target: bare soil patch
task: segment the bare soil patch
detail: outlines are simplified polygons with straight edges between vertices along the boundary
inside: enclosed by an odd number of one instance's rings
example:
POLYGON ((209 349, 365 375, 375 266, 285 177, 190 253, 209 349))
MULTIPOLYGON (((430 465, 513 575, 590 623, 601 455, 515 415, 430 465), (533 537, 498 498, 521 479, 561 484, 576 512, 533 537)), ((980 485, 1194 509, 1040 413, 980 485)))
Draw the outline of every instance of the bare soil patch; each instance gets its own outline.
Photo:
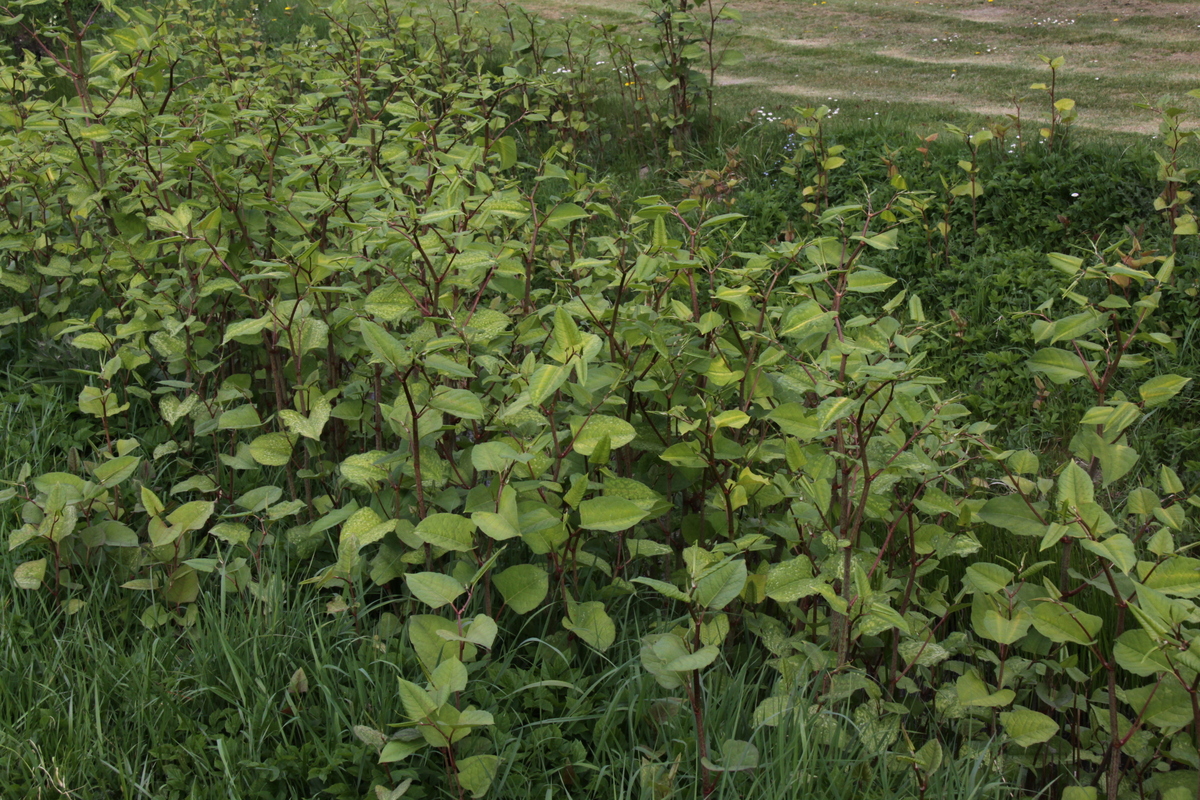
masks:
POLYGON ((1002 64, 1009 64, 1017 62, 1018 58, 1012 54, 991 53, 975 56, 946 56, 924 55, 918 54, 911 50, 895 48, 887 48, 874 51, 880 56, 919 63, 955 65, 973 65, 984 66, 1002 64))
POLYGON ((718 86, 730 86, 752 84, 759 84, 763 82, 761 79, 750 77, 739 77, 724 75, 717 75, 715 78, 715 84, 718 86))
POLYGON ((780 44, 794 47, 821 48, 831 47, 841 43, 842 40, 831 36, 816 36, 812 37, 779 39, 774 40, 780 44))
POLYGON ((1011 15, 1011 11, 1003 7, 990 5, 986 7, 966 9, 956 12, 958 17, 974 22, 986 23, 1001 22, 1011 15))
MULTIPOLYGON (((1115 116, 1108 111, 1091 111, 1084 109, 1075 125, 1085 128, 1135 134, 1155 134, 1159 128, 1159 123, 1147 111, 1143 117, 1134 113, 1115 116)), ((996 120, 1004 120, 1015 111, 1013 106, 980 102, 965 94, 960 95, 930 92, 905 96, 902 100, 909 102, 945 106, 973 113, 996 120)), ((830 92, 838 92, 834 87, 795 83, 771 85, 770 91, 782 95, 804 98, 812 101, 829 103, 830 92)), ((893 92, 864 90, 860 87, 854 95, 854 99, 881 102, 897 100, 893 92)), ((1022 116, 1023 122, 1032 130, 1036 130, 1039 111, 1026 108, 1022 116)))

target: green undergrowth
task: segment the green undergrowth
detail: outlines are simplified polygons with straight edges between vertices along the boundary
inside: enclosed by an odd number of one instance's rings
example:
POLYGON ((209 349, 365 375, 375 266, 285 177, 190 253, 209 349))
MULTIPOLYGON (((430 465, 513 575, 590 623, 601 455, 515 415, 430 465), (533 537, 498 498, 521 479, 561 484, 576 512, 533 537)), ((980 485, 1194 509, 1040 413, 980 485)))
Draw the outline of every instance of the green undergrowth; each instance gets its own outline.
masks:
MULTIPOLYGON (((947 323, 933 334, 942 345, 928 354, 927 369, 947 381, 977 416, 995 421, 1009 446, 1051 450, 1067 439, 1083 396, 1070 388, 1032 383, 1024 364, 1036 349, 1027 320, 1043 304, 1059 296, 1062 287, 1046 277, 1046 252, 1056 250, 1084 253, 1113 248, 1131 259, 1162 254, 1176 246, 1181 260, 1194 261, 1200 250, 1194 239, 1171 240, 1168 227, 1156 223, 1155 201, 1162 189, 1153 144, 1145 141, 1125 146, 1087 140, 1049 153, 1042 144, 1021 144, 1010 131, 1008 140, 982 151, 979 163, 981 191, 973 224, 969 202, 949 195, 965 153, 961 138, 944 128, 928 142, 904 124, 880 123, 866 126, 834 119, 828 125, 830 140, 850 166, 830 175, 829 204, 853 202, 871 187, 888 187, 889 171, 903 173, 908 189, 929 195, 940 219, 931 214, 924 228, 909 227, 901 232, 897 250, 876 256, 907 291, 921 296, 926 309, 947 323), (935 224, 945 220, 950 234, 942 237, 935 224)), ((745 234, 751 241, 776 241, 803 236, 811 230, 802 183, 786 172, 794 158, 796 137, 784 126, 786 111, 767 121, 758 116, 736 124, 717 123, 709 154, 696 153, 708 170, 721 170, 733 157, 737 184, 727 197, 731 209, 747 215, 745 234)), ((1139 439, 1155 460, 1182 466, 1200 439, 1190 403, 1155 415, 1139 428, 1139 439)), ((1182 335, 1194 328, 1194 302, 1200 284, 1187 272, 1177 286, 1166 289, 1177 299, 1161 325, 1182 335)), ((1158 367, 1191 377, 1198 373, 1194 349, 1183 347, 1155 356, 1158 367)), ((686 174, 677 169, 660 186, 686 174)), ((624 174, 621 162, 611 166, 624 174)))
MULTIPOLYGON (((196 625, 169 637, 145 630, 131 596, 113 591, 89 597, 86 610, 66 617, 45 598, 5 588, 0 600, 4 623, 0 639, 0 716, 7 722, 0 736, 0 768, 7 777, 0 797, 217 798, 365 797, 374 786, 440 771, 440 765, 422 760, 390 773, 363 758, 372 726, 384 729, 404 712, 393 687, 397 676, 420 672, 397 617, 368 607, 358 620, 346 612, 331 614, 317 593, 280 590, 274 603, 249 607, 237 601, 204 603, 196 625)), ((491 746, 506 758, 491 790, 499 797, 688 798, 701 796, 697 754, 676 745, 689 737, 690 720, 681 702, 640 671, 634 639, 597 658, 541 614, 502 634, 518 644, 474 677, 471 700, 498 708, 491 746)), ((865 722, 848 707, 800 713, 773 727, 754 724, 752 713, 773 681, 754 651, 734 652, 705 676, 712 699, 708 717, 716 736, 754 742, 762 757, 754 773, 730 773, 716 784, 714 798, 816 794, 826 798, 906 799, 919 791, 911 770, 895 756, 864 744, 856 734, 865 722)), ((967 757, 950 762, 928 791, 957 800, 996 797, 998 788, 981 761, 967 757)), ((652 610, 627 607, 621 627, 633 633, 652 610)), ((445 793, 434 786, 414 787, 407 797, 442 797, 445 793)))

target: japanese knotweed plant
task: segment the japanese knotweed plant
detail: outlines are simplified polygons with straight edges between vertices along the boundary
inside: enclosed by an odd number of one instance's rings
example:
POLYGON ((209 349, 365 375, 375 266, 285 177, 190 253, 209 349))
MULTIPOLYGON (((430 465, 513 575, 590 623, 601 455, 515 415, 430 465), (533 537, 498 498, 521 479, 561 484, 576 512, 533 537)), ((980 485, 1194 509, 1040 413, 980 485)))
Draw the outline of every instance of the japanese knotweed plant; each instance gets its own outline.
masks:
POLYGON ((1078 115, 1075 100, 1059 96, 1058 71, 1066 64, 1063 56, 1052 57, 1041 55, 1041 59, 1047 66, 1050 71, 1050 83, 1033 83, 1029 89, 1045 92, 1049 107, 1049 125, 1038 130, 1049 151, 1053 151, 1063 138, 1078 115))
MULTIPOLYGON (((1196 138, 1196 130, 1183 130, 1183 118, 1186 111, 1172 103, 1170 98, 1163 98, 1154 106, 1147 104, 1138 104, 1142 108, 1157 111, 1162 117, 1159 129, 1164 152, 1156 152, 1155 157, 1159 165, 1158 178, 1164 185, 1162 193, 1155 199, 1154 208, 1162 214, 1172 231, 1172 253, 1178 249, 1179 236, 1194 235, 1200 231, 1195 215, 1190 204, 1195 195, 1187 187, 1197 171, 1185 165, 1181 150, 1186 142, 1196 138)), ((1200 97, 1200 90, 1194 90, 1188 93, 1190 97, 1200 97)))
POLYGON ((669 113, 661 115, 659 121, 665 131, 669 132, 674 152, 679 155, 691 138, 700 98, 706 96, 709 115, 713 112, 715 75, 720 67, 737 63, 743 59, 742 53, 728 48, 732 35, 723 31, 721 23, 738 23, 742 14, 725 2, 717 3, 712 0, 652 0, 646 3, 654 30, 651 46, 656 88, 668 96, 670 107, 669 113))
POLYGON ((995 453, 994 458, 1003 467, 1002 492, 977 509, 978 518, 1013 535, 1030 538, 1029 555, 1043 560, 1008 564, 977 562, 968 567, 962 594, 971 596, 971 625, 976 635, 997 648, 984 663, 963 673, 948 704, 987 731, 1004 730, 1011 761, 1033 775, 1056 776, 1075 786, 1063 796, 1094 797, 1097 787, 1114 800, 1144 786, 1171 798, 1196 796, 1197 744, 1200 740, 1199 682, 1200 561, 1188 554, 1194 535, 1187 508, 1197 504, 1169 464, 1141 464, 1131 436, 1140 422, 1185 389, 1191 380, 1171 374, 1144 376, 1153 359, 1145 351, 1176 346, 1172 332, 1156 326, 1154 314, 1170 292, 1175 256, 1158 259, 1155 273, 1126 266, 1115 247, 1088 259, 1052 253, 1050 263, 1071 279, 1062 296, 1075 313, 1057 314, 1049 302, 1039 310, 1031 327, 1034 340, 1042 345, 1028 365, 1058 386, 1082 381, 1095 395, 1061 457, 1052 460, 1027 451, 995 453))
MULTIPOLYGON (((490 42, 469 18, 406 5, 358 22, 332 16, 328 37, 267 49, 250 30, 185 3, 158 11, 116 9, 123 26, 77 44, 83 54, 68 62, 47 57, 0 69, 1 324, 69 343, 79 355, 77 412, 98 420, 95 452, 58 472, 18 474, 6 497, 20 499, 18 586, 51 592, 71 612, 90 583, 146 592, 145 624, 195 623, 209 594, 253 599, 283 589, 264 554, 286 552, 356 621, 379 604, 401 619, 414 657, 401 664, 399 732, 359 729, 386 764, 438 763, 422 777, 461 796, 488 792, 504 762, 488 732, 500 718, 476 679, 523 615, 541 615, 563 641, 603 656, 623 637, 613 598, 657 604, 638 663, 691 710, 694 739, 670 743, 663 771, 693 753, 702 793, 756 763, 748 738, 710 742, 707 680, 735 646, 762 648, 779 677, 746 723, 778 725, 804 695, 823 708, 843 708, 871 750, 904 743, 906 766, 927 781, 945 744, 1016 780, 1073 782, 1072 791, 1192 790, 1196 764, 1195 571, 1185 489, 1171 468, 1140 469, 1129 431, 1188 384, 1182 376, 1124 377, 1151 365, 1139 348, 1174 346, 1173 332, 1153 325, 1175 262, 1150 273, 1097 253, 1097 266, 1056 254, 1078 313, 1038 312, 1032 367, 1055 383, 1089 382, 1096 399, 1058 462, 986 447, 987 422, 973 422, 922 363, 942 328, 880 268, 905 225, 925 223, 929 200, 904 192, 902 176, 860 203, 828 208, 828 173, 841 165, 820 134, 822 110, 807 115, 814 227, 809 237, 764 247, 741 242, 742 215, 723 212, 717 197, 627 199, 584 167, 575 139, 586 99, 563 111, 569 81, 551 71, 519 67, 487 69, 481 47, 449 48, 444 41, 490 42), (1026 537, 1043 562, 960 561, 979 552, 982 524, 1026 537), (60 94, 76 73, 86 77, 86 96, 60 94)), ((538 45, 544 65, 567 56, 538 45)))
POLYGON ((847 159, 841 155, 845 150, 845 145, 831 143, 828 122, 832 111, 828 106, 795 108, 800 120, 788 119, 782 124, 796 139, 796 146, 789 163, 781 169, 802 183, 812 181, 802 186, 801 194, 807 200, 801 205, 809 214, 820 215, 828 205, 828 197, 831 172, 846 165, 847 159), (810 175, 803 174, 806 168, 813 169, 810 175))
MULTIPOLYGON (((49 59, 6 68, 4 229, 10 257, 0 277, 14 304, 3 312, 4 324, 38 324, 45 335, 68 340, 90 363, 78 410, 99 419, 105 441, 87 475, 20 476, 26 525, 9 544, 41 543, 50 554, 18 568, 21 586, 74 586, 111 551, 138 574, 131 588, 157 589, 176 608, 192 602, 196 571, 236 576, 231 586, 254 589, 246 571, 261 546, 284 534, 283 521, 300 522, 286 535, 303 553, 361 508, 352 493, 378 490, 376 459, 385 439, 397 436, 412 465, 389 462, 415 488, 417 519, 428 515, 424 479, 445 463, 434 455, 421 464, 419 437, 447 409, 473 419, 433 346, 423 365, 436 379, 383 386, 384 366, 414 370, 375 321, 393 324, 406 314, 440 321, 420 328, 421 343, 455 330, 474 341, 489 342, 506 327, 507 316, 479 305, 488 279, 517 275, 527 300, 535 257, 520 265, 507 243, 531 214, 511 172, 516 164, 515 125, 549 118, 547 103, 561 87, 550 78, 496 77, 471 68, 471 53, 458 66, 464 82, 446 85, 443 64, 421 49, 435 26, 431 16, 387 16, 373 34, 338 20, 320 53, 300 45, 285 46, 288 69, 262 70, 263 45, 235 26, 211 24, 206 12, 185 5, 158 16, 146 11, 121 12, 128 27, 78 44, 88 52, 88 96, 45 101, 46 87, 72 66, 49 59), (172 25, 207 43, 205 52, 188 50, 172 25), (395 281, 395 264, 416 257, 409 281, 395 281), (209 557, 210 540, 234 548, 219 558, 209 557), (407 57, 403 72, 392 71, 398 55, 407 57)), ((567 224, 557 200, 549 200, 534 227, 543 232, 538 258, 567 224)), ((350 532, 327 579, 351 579, 350 532)), ((382 584, 396 575, 383 560, 372 574, 382 584)))

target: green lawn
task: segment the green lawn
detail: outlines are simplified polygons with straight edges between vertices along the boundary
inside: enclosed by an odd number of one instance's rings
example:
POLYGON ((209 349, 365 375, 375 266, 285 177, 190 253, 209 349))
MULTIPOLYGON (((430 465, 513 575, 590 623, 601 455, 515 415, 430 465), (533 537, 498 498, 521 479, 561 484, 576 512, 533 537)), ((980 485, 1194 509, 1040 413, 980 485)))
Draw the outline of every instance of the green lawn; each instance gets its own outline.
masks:
MULTIPOLYGON (((839 107, 843 116, 865 119, 898 115, 918 124, 979 117, 998 118, 1014 113, 1020 100, 1023 114, 1042 112, 1044 97, 1028 86, 1048 80, 1048 72, 1038 55, 1065 56, 1060 96, 1075 98, 1080 108, 1079 125, 1100 133, 1156 133, 1158 116, 1134 104, 1155 102, 1162 94, 1177 96, 1200 85, 1200 5, 1179 0, 1147 0, 1045 3, 1038 0, 822 0, 736 0, 729 5, 744 14, 734 45, 748 56, 744 62, 723 71, 717 82, 738 88, 724 93, 725 104, 740 111, 760 106, 769 109, 824 103, 839 107)), ((646 9, 622 0, 534 0, 526 6, 550 17, 580 15, 628 26, 641 25, 646 9)))

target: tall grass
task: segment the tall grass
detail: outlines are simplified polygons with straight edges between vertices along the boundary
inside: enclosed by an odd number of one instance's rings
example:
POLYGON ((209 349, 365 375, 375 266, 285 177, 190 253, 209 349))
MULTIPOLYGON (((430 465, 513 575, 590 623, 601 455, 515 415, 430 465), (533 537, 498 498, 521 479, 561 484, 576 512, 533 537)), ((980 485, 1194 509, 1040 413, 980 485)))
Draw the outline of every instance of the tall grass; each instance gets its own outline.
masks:
MULTIPOLYGON (((396 765, 390 775, 352 732, 356 724, 383 729, 403 717, 394 682, 398 675, 420 680, 402 639, 381 638, 371 614, 359 619, 363 632, 355 632, 352 618, 324 614, 324 598, 310 596, 269 604, 206 598, 197 626, 174 634, 144 630, 135 604, 102 590, 88 596, 86 608, 68 618, 39 595, 14 591, 6 585, 0 597, 0 767, 6 778, 0 797, 225 798, 363 797, 374 785, 393 785, 414 772, 413 765, 396 765)), ((507 647, 507 661, 491 665, 484 680, 500 707, 494 748, 506 758, 491 796, 505 798, 700 798, 700 770, 689 713, 639 669, 635 641, 613 655, 605 670, 569 664, 598 657, 552 637, 532 636, 507 647), (544 673, 560 676, 513 686, 512 661, 535 661, 545 656, 544 673)), ((716 787, 718 799, 815 796, 831 800, 900 800, 918 795, 914 774, 893 752, 866 750, 841 711, 801 711, 773 727, 749 725, 754 706, 769 690, 775 673, 762 665, 726 665, 711 672, 707 722, 715 745, 732 738, 751 741, 762 755, 756 770, 723 773, 716 787)), ((980 762, 968 757, 950 760, 927 792, 949 798, 996 798, 998 789, 980 762)), ((447 786, 426 785, 416 797, 450 796, 447 786)), ((807 710, 810 700, 797 696, 794 706, 807 710)), ((420 758, 439 759, 434 750, 420 758)))

